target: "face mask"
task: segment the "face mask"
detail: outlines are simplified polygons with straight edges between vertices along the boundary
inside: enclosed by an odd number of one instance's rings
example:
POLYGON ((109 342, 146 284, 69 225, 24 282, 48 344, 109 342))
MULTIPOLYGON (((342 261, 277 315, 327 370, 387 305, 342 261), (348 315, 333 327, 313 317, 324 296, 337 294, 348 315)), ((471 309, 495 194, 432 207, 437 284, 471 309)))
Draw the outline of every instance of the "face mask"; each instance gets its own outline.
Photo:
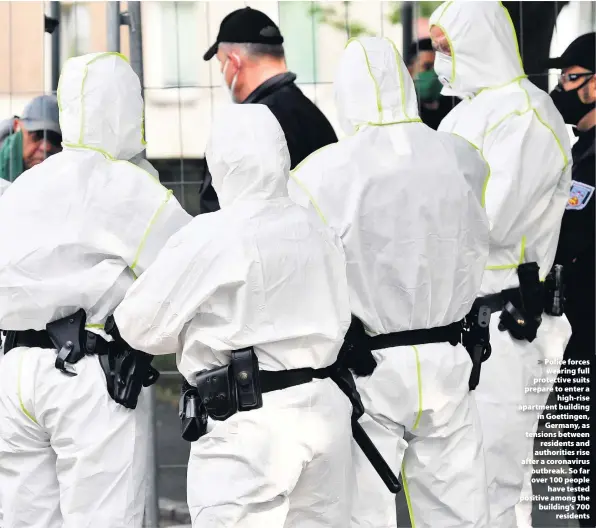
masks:
POLYGON ((235 87, 237 80, 239 69, 236 73, 233 78, 230 86, 229 87, 226 81, 226 72, 230 61, 228 58, 224 64, 222 72, 222 86, 227 94, 232 103, 236 103, 236 100, 234 94, 235 87))
POLYGON ((433 102, 438 100, 440 96, 442 85, 437 75, 434 71, 430 70, 428 71, 420 72, 414 80, 416 91, 421 102, 433 102))
POLYGON ((577 88, 565 92, 561 86, 557 86, 550 94, 551 98, 567 124, 576 126, 581 119, 589 112, 596 107, 596 101, 591 103, 584 103, 580 100, 578 91, 585 86, 590 79, 577 88))
POLYGON ((452 57, 439 52, 435 53, 434 69, 438 77, 440 83, 445 86, 449 86, 452 80, 451 78, 452 74, 452 57))

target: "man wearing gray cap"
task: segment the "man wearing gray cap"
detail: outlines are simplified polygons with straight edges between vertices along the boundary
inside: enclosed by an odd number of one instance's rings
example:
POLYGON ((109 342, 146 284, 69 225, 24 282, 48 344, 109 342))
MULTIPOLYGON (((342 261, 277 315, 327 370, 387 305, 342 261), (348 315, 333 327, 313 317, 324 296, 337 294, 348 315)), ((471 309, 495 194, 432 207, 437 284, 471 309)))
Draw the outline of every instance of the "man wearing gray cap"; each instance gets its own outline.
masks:
POLYGON ((40 163, 49 156, 61 151, 62 138, 59 123, 59 111, 56 97, 52 95, 43 95, 33 99, 25 108, 20 118, 16 117, 9 123, 10 133, 0 147, 0 179, 10 182, 14 181, 21 173, 40 163))

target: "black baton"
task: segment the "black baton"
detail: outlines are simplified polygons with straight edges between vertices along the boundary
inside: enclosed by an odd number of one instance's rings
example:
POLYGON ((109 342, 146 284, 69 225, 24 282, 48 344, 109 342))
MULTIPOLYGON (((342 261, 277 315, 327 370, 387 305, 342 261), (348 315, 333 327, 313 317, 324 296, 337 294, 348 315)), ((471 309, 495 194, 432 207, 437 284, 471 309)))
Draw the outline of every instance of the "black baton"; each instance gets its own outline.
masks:
POLYGON ((387 463, 361 425, 356 419, 352 419, 352 431, 354 439, 377 473, 381 478, 391 493, 398 494, 402 488, 397 478, 390 467, 387 463))

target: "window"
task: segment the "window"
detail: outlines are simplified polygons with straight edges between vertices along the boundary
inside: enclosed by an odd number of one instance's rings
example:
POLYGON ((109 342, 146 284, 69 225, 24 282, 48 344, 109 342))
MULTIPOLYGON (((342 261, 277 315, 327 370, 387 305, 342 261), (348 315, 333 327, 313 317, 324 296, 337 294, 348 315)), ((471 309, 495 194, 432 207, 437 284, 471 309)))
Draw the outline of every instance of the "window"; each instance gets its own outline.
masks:
POLYGON ((163 46, 162 56, 163 72, 163 86, 168 87, 188 87, 197 86, 199 81, 198 74, 200 57, 197 35, 199 28, 196 2, 172 1, 160 2, 163 46))
POLYGON ((61 59, 62 64, 70 57, 86 54, 91 52, 91 44, 90 40, 91 28, 91 19, 88 6, 82 3, 77 3, 69 4, 63 3, 61 7, 61 23, 59 27, 60 31, 61 59))
POLYGON ((319 9, 326 9, 317 2, 300 1, 279 2, 279 24, 281 32, 284 37, 284 46, 288 68, 296 74, 298 83, 317 83, 317 36, 319 9))

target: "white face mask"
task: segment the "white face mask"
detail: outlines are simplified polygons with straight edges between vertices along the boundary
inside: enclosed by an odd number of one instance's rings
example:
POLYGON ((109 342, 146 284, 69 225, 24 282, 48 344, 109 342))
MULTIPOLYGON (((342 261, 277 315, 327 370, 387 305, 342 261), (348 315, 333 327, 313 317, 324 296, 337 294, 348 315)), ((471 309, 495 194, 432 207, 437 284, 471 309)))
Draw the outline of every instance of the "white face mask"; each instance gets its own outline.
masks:
POLYGON ((230 61, 229 57, 224 64, 222 71, 222 85, 232 103, 236 103, 234 93, 235 87, 237 80, 238 74, 238 70, 233 78, 230 86, 229 87, 226 81, 226 71, 230 61))
POLYGON ((434 68, 440 82, 445 86, 450 86, 452 79, 452 68, 453 66, 452 57, 442 53, 436 51, 435 55, 434 68))

